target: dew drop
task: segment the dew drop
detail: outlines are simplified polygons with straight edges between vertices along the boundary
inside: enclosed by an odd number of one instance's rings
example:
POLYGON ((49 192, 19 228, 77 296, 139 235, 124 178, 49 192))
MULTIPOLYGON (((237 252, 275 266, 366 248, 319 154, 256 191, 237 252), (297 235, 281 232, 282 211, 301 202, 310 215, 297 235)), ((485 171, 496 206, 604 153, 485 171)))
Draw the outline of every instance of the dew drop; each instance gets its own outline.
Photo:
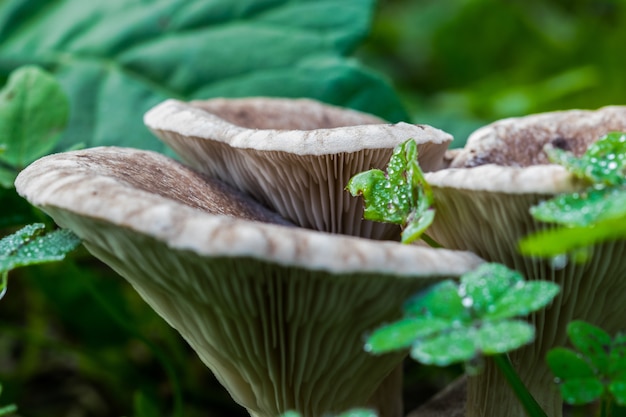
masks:
POLYGON ((474 302, 473 298, 471 297, 465 297, 463 298, 462 299, 462 305, 466 308, 470 308, 473 306, 474 302))
POLYGON ((561 254, 556 256, 551 259, 551 266, 556 270, 560 270, 566 267, 568 263, 568 258, 566 254, 561 254))

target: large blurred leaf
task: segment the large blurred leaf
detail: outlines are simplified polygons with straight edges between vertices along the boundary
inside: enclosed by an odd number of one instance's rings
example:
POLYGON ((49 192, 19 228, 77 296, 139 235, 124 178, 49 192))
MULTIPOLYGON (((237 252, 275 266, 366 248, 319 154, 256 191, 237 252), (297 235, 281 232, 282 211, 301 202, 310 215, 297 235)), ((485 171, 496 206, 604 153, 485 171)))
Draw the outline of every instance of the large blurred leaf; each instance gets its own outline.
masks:
POLYGON ((65 148, 82 141, 88 146, 112 144, 154 149, 163 148, 142 125, 142 115, 150 107, 169 97, 184 99, 255 95, 299 97, 307 96, 331 103, 361 109, 395 121, 406 117, 398 100, 384 79, 344 56, 352 51, 367 32, 375 0, 298 0, 194 0, 174 2, 169 0, 140 1, 136 0, 60 0, 52 3, 46 0, 4 0, 0 5, 0 78, 18 65, 36 62, 54 72, 70 96, 73 108, 69 128, 60 146, 65 148))
MULTIPOLYGON (((49 74, 37 67, 27 66, 18 69, 12 73, 7 84, 0 92, 0 144, 4 149, 0 156, 0 161, 17 169, 21 169, 38 158, 44 156, 54 148, 61 134, 67 123, 69 108, 68 100, 57 81, 49 74)), ((5 188, 11 188, 14 172, 6 169, 0 172, 0 184, 5 188)))

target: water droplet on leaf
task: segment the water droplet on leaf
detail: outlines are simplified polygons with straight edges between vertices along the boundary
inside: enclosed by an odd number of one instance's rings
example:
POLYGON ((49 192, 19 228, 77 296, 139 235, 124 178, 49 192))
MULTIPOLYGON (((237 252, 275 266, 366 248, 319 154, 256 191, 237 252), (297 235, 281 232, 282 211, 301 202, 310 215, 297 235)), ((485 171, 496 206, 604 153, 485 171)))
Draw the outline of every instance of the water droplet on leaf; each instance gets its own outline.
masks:
POLYGON ((551 266, 556 270, 560 270, 566 267, 568 263, 568 258, 566 254, 562 254, 556 256, 551 259, 551 266))

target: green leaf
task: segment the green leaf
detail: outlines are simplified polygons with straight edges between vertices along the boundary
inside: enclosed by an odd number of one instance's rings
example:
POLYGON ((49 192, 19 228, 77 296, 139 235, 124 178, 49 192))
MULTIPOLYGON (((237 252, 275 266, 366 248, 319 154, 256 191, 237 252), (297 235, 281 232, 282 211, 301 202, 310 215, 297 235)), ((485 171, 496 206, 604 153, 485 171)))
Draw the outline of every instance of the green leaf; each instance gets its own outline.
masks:
POLYGON ((15 405, 12 404, 10 405, 0 407, 0 416, 8 416, 13 415, 18 411, 18 407, 15 405))
POLYGON ((435 209, 427 209, 421 213, 421 215, 410 218, 405 227, 402 231, 401 240, 405 244, 413 242, 419 239, 422 235, 430 226, 434 220, 435 216, 435 209))
POLYGON ((441 282, 407 300, 404 306, 405 318, 376 330, 368 339, 365 348, 368 352, 378 353, 411 347, 411 356, 420 363, 444 366, 457 362, 468 362, 481 355, 495 355, 516 349, 532 341, 535 336, 534 328, 524 321, 504 319, 526 314, 544 306, 551 301, 558 292, 558 285, 549 282, 535 281, 531 283, 524 282, 520 274, 500 264, 484 264, 460 277, 460 285, 450 280, 441 282))
MULTIPOLYGON (((335 417, 377 417, 377 413, 371 410, 365 409, 353 409, 348 411, 339 414, 335 417)), ((301 413, 294 411, 289 411, 282 414, 281 417, 301 417, 301 413)), ((325 414, 321 417, 332 417, 332 414, 325 414)))
POLYGON ((354 409, 340 414, 336 417, 377 417, 377 413, 371 410, 363 409, 354 409))
POLYGON ((548 305, 559 292, 560 288, 557 284, 545 281, 533 281, 529 282, 519 282, 487 308, 486 318, 495 319, 507 318, 526 315, 530 312, 538 310, 548 305))
POLYGON ((6 151, 0 154, 0 160, 13 167, 20 169, 54 149, 67 123, 69 114, 69 105, 67 97, 54 77, 38 68, 29 66, 18 69, 11 74, 5 87, 0 93, 0 142, 6 147, 6 151))
POLYGON ((58 230, 46 233, 44 224, 39 223, 26 226, 15 233, 0 240, 0 272, 8 271, 15 268, 36 264, 62 260, 67 253, 75 249, 80 243, 80 239, 68 230, 58 230))
POLYGON ((568 226, 588 226, 596 222, 613 218, 623 217, 626 213, 626 189, 611 187, 607 188, 595 189, 592 188, 584 192, 560 195, 550 200, 545 201, 531 208, 531 213, 537 220, 556 223, 568 226))
POLYGON ((5 168, 0 166, 0 187, 7 189, 10 189, 14 187, 14 182, 17 175, 16 170, 10 169, 5 168))
POLYGON ((552 257, 570 254, 576 262, 585 262, 588 258, 587 247, 608 240, 626 238, 626 133, 613 132, 605 136, 590 146, 581 158, 577 158, 570 153, 547 146, 546 151, 551 160, 564 166, 575 175, 589 182, 591 186, 586 191, 560 195, 531 208, 531 213, 537 220, 562 224, 569 227, 542 231, 526 237, 519 242, 519 249, 522 254, 529 256, 552 257))
POLYGON ((386 189, 391 187, 384 172, 377 169, 374 169, 354 175, 349 181, 346 188, 353 196, 362 195, 365 201, 364 215, 365 219, 380 222, 387 222, 397 224, 402 224, 407 214, 406 211, 399 211, 395 208, 389 208, 390 194, 386 189))
POLYGON ((563 348, 555 348, 548 352, 547 358, 548 366, 560 381, 562 393, 566 402, 573 404, 582 404, 596 400, 601 396, 611 396, 617 404, 621 406, 626 405, 626 334, 618 333, 613 340, 606 332, 597 327, 582 321, 573 321, 568 326, 567 332, 572 343, 581 353, 563 348))
POLYGON ((590 403, 596 401, 601 397, 604 390, 602 383, 595 378, 583 378, 579 379, 569 380, 561 384, 560 387, 561 394, 564 402, 573 405, 581 405, 590 403))
POLYGON ((610 383, 608 389, 613 396, 616 402, 620 406, 626 406, 626 378, 623 379, 615 380, 610 383))
POLYGON ((412 345, 414 341, 440 331, 447 328, 451 325, 450 321, 442 319, 418 317, 419 318, 407 318, 382 327, 374 331, 367 339, 364 349, 368 352, 375 354, 380 354, 396 350, 405 349, 412 345))
POLYGON ((554 257, 591 246, 609 240, 622 239, 626 238, 626 216, 602 221, 589 226, 552 229, 544 230, 531 235, 527 236, 520 240, 519 245, 520 253, 527 256, 554 257))
POLYGON ((461 327, 439 335, 435 337, 415 343, 410 353, 412 358, 421 363, 429 365, 446 366, 455 363, 469 361, 474 358, 480 353, 476 345, 476 329, 469 327, 461 327))
POLYGON ((489 313, 489 309, 493 306, 495 302, 514 286, 523 281, 522 276, 516 271, 509 269, 503 265, 492 263, 483 264, 474 270, 462 276, 459 291, 463 299, 463 303, 466 307, 471 308, 481 317, 485 314, 489 313))
MULTIPOLYGON (((12 415, 18 411, 18 407, 13 404, 8 405, 0 406, 0 416, 8 416, 12 415)), ((3 389, 1 385, 0 386, 0 393, 1 395, 3 389)))
POLYGON ((479 348, 478 350, 487 355, 493 355, 508 352, 516 349, 533 341, 535 333, 534 328, 526 322, 514 320, 505 320, 497 322, 486 322, 479 328, 476 334, 475 342, 479 348))
POLYGON ((298 1, 256 0, 189 0, 184 2, 111 0, 106 2, 87 2, 80 0, 58 0, 53 3, 42 1, 30 2, 26 9, 20 2, 6 1, 0 3, 0 61, 5 63, 0 69, 18 65, 39 63, 53 72, 70 96, 72 113, 69 127, 57 149, 66 149, 78 142, 85 142, 86 148, 101 145, 117 145, 156 150, 166 149, 143 125, 142 116, 151 107, 167 98, 202 99, 221 96, 238 97, 259 95, 314 98, 325 102, 370 112, 391 121, 407 120, 407 115, 388 81, 347 56, 355 49, 368 33, 375 4, 374 0, 302 0, 298 1))
POLYGON ((586 179, 596 184, 613 185, 621 185, 626 184, 626 133, 614 132, 608 134, 590 146, 581 158, 576 158, 572 154, 549 146, 545 148, 550 160, 565 167, 577 176, 581 178, 586 179))
POLYGON ((609 334, 597 327, 583 321, 573 321, 568 324, 567 332, 571 342, 578 350, 582 354, 589 360, 599 373, 606 374, 609 372, 609 354, 611 351, 612 340, 609 334))
POLYGON ((430 287, 427 291, 419 293, 411 298, 405 303, 404 308, 405 314, 413 316, 419 316, 457 320, 469 320, 470 318, 467 310, 463 305, 458 289, 458 285, 452 281, 447 280, 430 287))
POLYGON ((433 202, 432 192, 425 180, 417 161, 417 145, 414 140, 410 139, 395 148, 388 164, 386 174, 376 169, 360 173, 351 178, 346 188, 353 196, 362 195, 365 203, 364 216, 366 220, 398 224, 403 227, 402 242, 406 244, 418 239, 423 232, 429 227, 434 218, 434 210, 431 206, 433 202))
POLYGON ((546 357, 547 364, 556 377, 562 380, 592 378, 596 375, 594 370, 590 364, 579 354, 569 349, 558 347, 550 350, 546 357))
POLYGON ((611 348, 610 355, 609 353, 610 367, 609 372, 610 374, 619 378, 626 378, 626 333, 620 332, 615 337, 612 343, 611 348))

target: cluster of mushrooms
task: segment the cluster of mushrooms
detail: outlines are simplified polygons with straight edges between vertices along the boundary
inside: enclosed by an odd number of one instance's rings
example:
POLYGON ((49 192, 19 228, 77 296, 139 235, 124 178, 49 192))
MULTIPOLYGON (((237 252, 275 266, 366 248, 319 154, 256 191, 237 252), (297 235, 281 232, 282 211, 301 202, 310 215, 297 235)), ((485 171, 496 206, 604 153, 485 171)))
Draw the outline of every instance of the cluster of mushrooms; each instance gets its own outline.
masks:
MULTIPOLYGON (((528 317, 538 328, 535 342, 510 354, 522 379, 550 416, 561 416, 562 400, 543 359, 548 348, 566 344, 565 326, 573 319, 584 319, 612 333, 622 329, 626 303, 626 253, 623 240, 597 246, 588 262, 553 268, 550 262, 522 257, 517 250, 518 239, 550 225, 537 223, 529 214, 529 207, 558 193, 576 190, 576 182, 563 168, 549 164, 542 150, 546 142, 581 155, 589 144, 608 132, 626 130, 626 107, 606 107, 596 111, 567 111, 499 121, 474 132, 463 150, 447 151, 452 136, 429 126, 403 123, 391 124, 373 116, 304 99, 248 98, 182 102, 170 99, 149 111, 144 118, 147 127, 178 154, 184 164, 154 152, 114 147, 101 147, 46 156, 25 169, 15 182, 19 193, 79 236, 88 250, 129 281, 148 304, 182 335, 238 403, 254 417, 274 417, 293 409, 305 417, 316 417, 357 407, 371 407, 382 417, 402 417, 402 353, 373 356, 363 351, 364 336, 382 324, 401 317, 401 304, 413 294, 441 280, 458 277, 486 261, 504 263, 530 279, 555 280, 563 289, 549 308, 528 317), (447 249, 399 244, 399 226, 363 221, 363 203, 343 189, 354 174, 373 168, 384 169, 394 147, 410 138, 418 142, 419 162, 434 191, 437 216, 428 233, 447 249)), ((461 401, 448 401, 443 410, 419 410, 410 416, 524 416, 524 412, 503 379, 488 363, 482 374, 468 378, 461 401)))

